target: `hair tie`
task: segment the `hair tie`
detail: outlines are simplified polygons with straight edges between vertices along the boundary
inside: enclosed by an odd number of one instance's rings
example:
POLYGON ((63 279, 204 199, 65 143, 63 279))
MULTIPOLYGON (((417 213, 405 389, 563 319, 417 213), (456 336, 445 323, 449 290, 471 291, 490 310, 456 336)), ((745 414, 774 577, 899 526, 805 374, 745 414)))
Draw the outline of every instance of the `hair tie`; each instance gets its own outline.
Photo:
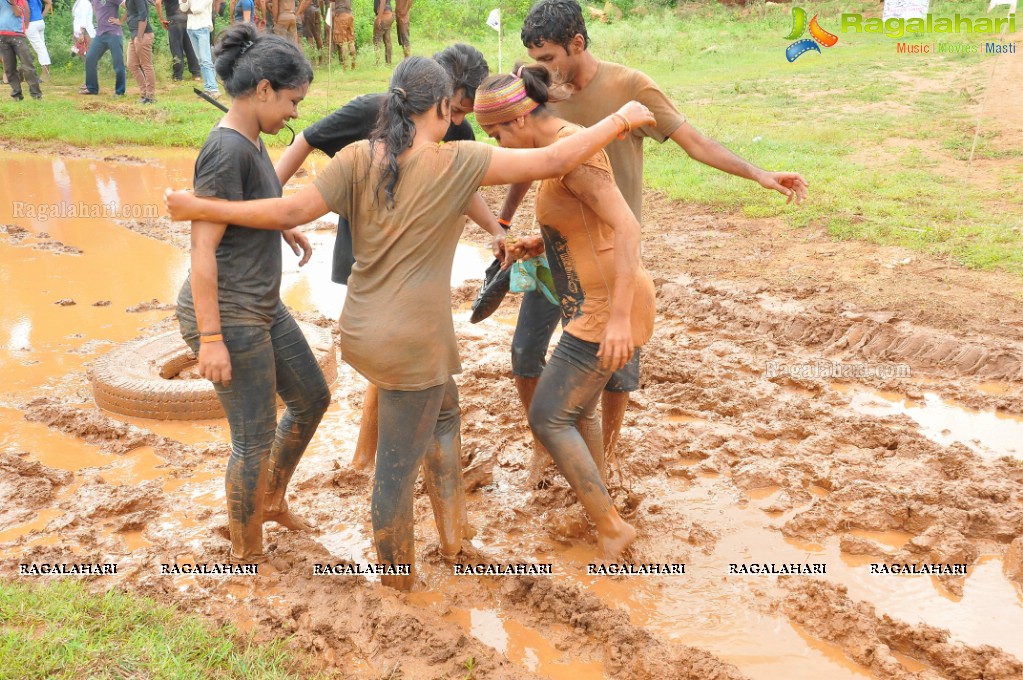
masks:
POLYGON ((520 64, 511 74, 517 78, 521 79, 521 72, 524 66, 524 64, 520 64))
POLYGON ((407 98, 407 92, 403 88, 399 87, 395 87, 391 89, 391 93, 399 97, 403 100, 407 98))
POLYGON ((240 51, 240 55, 238 56, 244 55, 247 50, 254 44, 253 41, 245 41, 240 51))

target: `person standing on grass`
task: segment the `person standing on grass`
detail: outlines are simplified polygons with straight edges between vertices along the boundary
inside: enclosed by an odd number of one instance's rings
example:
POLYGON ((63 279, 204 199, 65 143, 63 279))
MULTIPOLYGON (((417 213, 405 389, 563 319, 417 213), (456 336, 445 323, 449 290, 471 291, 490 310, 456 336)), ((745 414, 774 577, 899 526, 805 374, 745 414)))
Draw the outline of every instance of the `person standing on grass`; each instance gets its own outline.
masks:
POLYGON ((464 494, 460 456, 460 416, 454 375, 461 371, 450 306, 450 278, 454 255, 464 222, 463 216, 479 186, 563 176, 629 127, 653 122, 649 110, 634 102, 590 128, 542 149, 504 149, 474 142, 440 143, 450 126, 452 82, 442 67, 433 59, 410 57, 396 67, 377 127, 369 140, 349 145, 338 154, 312 184, 286 198, 261 201, 211 201, 180 191, 166 195, 172 219, 205 219, 247 224, 264 230, 308 223, 332 210, 351 220, 356 261, 339 323, 341 351, 345 361, 380 388, 380 435, 371 511, 378 562, 387 565, 411 565, 409 574, 381 576, 381 584, 408 591, 415 583, 413 492, 421 464, 425 467, 426 486, 434 509, 442 555, 451 559, 462 550, 464 494))
POLYGON ((212 12, 213 6, 213 0, 180 0, 179 7, 187 15, 186 31, 193 49, 198 59, 203 79, 205 93, 215 99, 219 99, 220 93, 213 62, 210 39, 213 26, 212 12))
POLYGON ((106 52, 110 52, 115 75, 115 96, 119 97, 124 96, 126 88, 126 72, 124 62, 123 32, 119 12, 124 0, 91 0, 97 23, 97 35, 92 41, 86 56, 85 73, 85 85, 78 91, 84 95, 95 95, 99 94, 98 71, 99 61, 106 52))
POLYGON ((399 44, 402 48, 404 57, 411 57, 410 30, 410 12, 413 0, 395 0, 394 14, 397 26, 397 36, 399 44))
POLYGON ((186 64, 193 80, 197 81, 201 80, 200 67, 194 50, 187 34, 187 14, 180 9, 179 0, 155 0, 158 15, 161 26, 167 31, 169 45, 172 56, 172 77, 174 81, 183 81, 184 71, 186 64), (166 13, 163 12, 166 4, 166 13))
POLYGON ((323 35, 320 8, 316 0, 312 0, 301 14, 302 20, 302 35, 310 45, 316 44, 317 58, 319 63, 323 64, 323 35))
POLYGON ((88 51, 92 39, 96 34, 93 10, 91 0, 75 0, 72 11, 73 19, 73 35, 74 45, 72 52, 84 60, 88 51))
MULTIPOLYGON (((200 374, 213 382, 229 422, 232 449, 225 476, 232 562, 255 563, 264 562, 263 523, 274 521, 291 530, 308 530, 313 527, 289 510, 286 489, 330 401, 330 390, 303 333, 280 298, 282 254, 279 232, 246 228, 233 221, 191 221, 191 269, 177 299, 177 315, 184 340, 197 355, 200 374), (277 397, 287 406, 278 423, 277 397)), ((259 33, 252 23, 240 23, 227 28, 219 42, 216 70, 232 100, 230 109, 210 133, 195 163, 194 195, 211 197, 219 204, 228 205, 248 199, 281 197, 282 189, 260 134, 275 134, 294 118, 313 78, 312 66, 289 40, 259 33)), ((309 241, 299 232, 285 234, 304 266, 311 254, 309 241)))
POLYGON ((379 65, 381 40, 384 45, 385 64, 391 65, 392 59, 392 40, 391 33, 394 17, 391 5, 391 0, 374 0, 374 25, 373 40, 376 63, 379 65))
POLYGON ((287 37, 299 47, 302 47, 297 28, 297 20, 304 10, 310 0, 276 0, 273 7, 274 29, 274 34, 287 37))
MULTIPOLYGON (((577 125, 590 125, 630 99, 641 101, 654 112, 656 124, 632 131, 625 139, 611 143, 607 148, 616 183, 638 221, 642 222, 643 140, 648 137, 660 142, 672 139, 693 159, 725 172, 754 181, 798 202, 807 196, 807 183, 801 175, 791 172, 769 172, 752 165, 690 125, 651 78, 637 70, 597 59, 588 49, 589 42, 580 4, 575 0, 541 0, 529 10, 520 35, 530 57, 550 71, 555 83, 569 86, 570 97, 550 105, 551 113, 577 125)), ((527 412, 544 365, 548 343, 561 317, 561 310, 535 291, 523 296, 512 347, 512 366, 516 386, 527 412)), ((639 389, 639 349, 632 360, 609 380, 602 395, 602 427, 604 447, 608 460, 612 458, 631 391, 639 389)), ((501 218, 510 222, 529 185, 510 187, 501 210, 501 218)), ((541 446, 535 444, 529 484, 539 484, 548 459, 541 446)))
POLYGON ((22 73, 29 86, 30 94, 33 99, 41 99, 42 95, 38 75, 35 69, 25 32, 28 23, 29 9, 25 0, 0 0, 0 58, 2 58, 4 75, 11 89, 11 97, 16 101, 23 101, 22 85, 22 73))
MULTIPOLYGON (((315 148, 332 158, 342 149, 352 143, 368 139, 376 124, 386 94, 368 94, 356 98, 344 106, 300 132, 275 165, 280 182, 285 185, 315 148)), ((456 43, 433 56, 454 83, 449 126, 442 141, 475 141, 475 135, 466 115, 472 112, 477 87, 489 75, 489 67, 482 53, 471 45, 456 43)), ((372 466, 377 448, 378 396, 376 387, 371 383, 367 389, 364 401, 360 429, 352 464, 355 469, 365 469, 372 466)), ((347 219, 341 215, 338 221, 331 278, 335 283, 347 285, 354 263, 351 227, 347 219)), ((498 253, 498 240, 504 233, 482 196, 476 194, 466 214, 495 238, 490 247, 498 253)))
POLYGON ((350 58, 350 68, 354 70, 356 66, 356 47, 354 27, 354 17, 352 9, 352 0, 333 0, 331 22, 332 38, 333 46, 337 49, 339 62, 344 70, 346 68, 345 55, 345 49, 347 45, 350 58))
POLYGON ((45 42, 45 23, 44 19, 52 10, 51 0, 28 0, 28 5, 30 10, 29 21, 26 31, 26 36, 37 56, 45 78, 49 81, 49 66, 51 62, 45 42))
POLYGON ((128 48, 128 70, 133 74, 140 89, 142 105, 155 103, 155 74, 153 66, 153 46, 154 34, 150 24, 149 7, 147 0, 126 0, 127 14, 126 19, 129 27, 130 37, 128 48))

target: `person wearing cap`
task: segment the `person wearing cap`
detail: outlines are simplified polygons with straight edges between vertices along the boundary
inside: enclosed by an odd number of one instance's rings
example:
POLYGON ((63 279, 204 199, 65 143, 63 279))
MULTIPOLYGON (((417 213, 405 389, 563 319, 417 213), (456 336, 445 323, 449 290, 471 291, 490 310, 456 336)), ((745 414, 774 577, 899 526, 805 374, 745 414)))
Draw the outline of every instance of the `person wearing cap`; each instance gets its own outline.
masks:
MULTIPOLYGON (((556 287, 564 333, 537 382, 527 415, 534 435, 550 453, 598 529, 600 550, 607 559, 617 556, 634 540, 636 531, 618 515, 606 487, 603 441, 597 410, 602 391, 613 372, 624 367, 652 334, 655 308, 653 282, 640 263, 640 225, 616 185, 607 152, 601 150, 563 177, 542 180, 536 196, 536 216, 544 239, 536 245, 507 242, 506 266, 515 258, 532 257, 545 250, 556 287)), ((478 90, 475 111, 478 124, 504 148, 540 148, 579 133, 583 129, 548 112, 550 73, 540 65, 517 68, 516 74, 490 77, 478 90)))

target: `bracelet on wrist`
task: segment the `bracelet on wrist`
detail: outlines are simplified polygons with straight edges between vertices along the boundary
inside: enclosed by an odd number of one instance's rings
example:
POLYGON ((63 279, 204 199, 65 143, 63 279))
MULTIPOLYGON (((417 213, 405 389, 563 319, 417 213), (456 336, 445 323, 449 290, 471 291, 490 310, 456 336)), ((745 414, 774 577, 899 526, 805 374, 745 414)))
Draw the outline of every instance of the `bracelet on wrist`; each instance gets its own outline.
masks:
POLYGON ((204 344, 218 342, 223 342, 223 335, 219 333, 215 334, 201 334, 199 340, 201 344, 204 344))
POLYGON ((625 134, 631 131, 632 127, 631 124, 625 116, 617 112, 611 114, 611 118, 621 123, 623 129, 620 132, 620 134, 625 134))
POLYGON ((502 227, 506 229, 506 230, 511 228, 511 222, 508 220, 503 219, 498 217, 497 221, 502 227))

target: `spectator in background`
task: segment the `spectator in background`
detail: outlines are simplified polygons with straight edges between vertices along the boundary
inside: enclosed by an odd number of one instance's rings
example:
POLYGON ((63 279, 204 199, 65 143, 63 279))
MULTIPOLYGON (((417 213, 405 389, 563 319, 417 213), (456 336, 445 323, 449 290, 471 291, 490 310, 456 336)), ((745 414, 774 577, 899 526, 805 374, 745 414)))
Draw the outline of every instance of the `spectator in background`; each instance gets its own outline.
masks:
POLYGON ((45 78, 49 81, 49 66, 51 62, 45 42, 44 32, 45 28, 44 17, 52 11, 52 5, 51 0, 27 0, 30 12, 28 25, 26 31, 26 36, 37 56, 45 78))
POLYGON ((351 60, 351 69, 356 68, 356 49, 354 27, 354 16, 352 10, 352 0, 334 0, 331 20, 332 40, 338 52, 338 58, 343 70, 345 66, 345 46, 347 45, 351 60))
POLYGON ((232 23, 250 22, 254 20, 254 14, 255 6, 253 0, 231 0, 231 5, 230 14, 232 18, 232 23))
POLYGON ((34 66, 25 32, 28 22, 29 10, 26 0, 0 0, 0 58, 2 58, 4 74, 11 88, 11 97, 16 101, 23 101, 22 86, 22 72, 29 85, 30 93, 33 99, 41 99, 42 95, 38 77, 34 66), (18 64, 19 60, 21 64, 21 73, 18 64))
POLYGON ((213 0, 180 0, 179 7, 187 15, 186 28, 187 35, 198 58, 203 79, 205 93, 215 99, 219 99, 220 95, 213 64, 210 37, 213 25, 212 13, 213 9, 213 0))
POLYGON ((182 81, 186 62, 193 80, 197 81, 201 79, 198 60, 190 40, 187 35, 187 14, 180 9, 178 0, 155 0, 158 16, 162 27, 167 31, 170 49, 172 56, 172 73, 174 81, 182 81))
POLYGON ((155 102, 155 75, 153 65, 153 47, 154 35, 150 22, 148 0, 127 0, 127 21, 131 38, 128 47, 128 69, 134 76, 141 92, 141 104, 151 104, 155 102))
POLYGON ((375 15, 373 41, 376 58, 376 62, 379 64, 381 40, 384 43, 385 63, 390 66, 392 59, 392 47, 391 30, 393 23, 394 17, 391 6, 391 0, 374 0, 374 11, 375 15))
POLYGON ((302 35, 311 45, 315 43, 319 62, 323 63, 323 53, 322 32, 320 8, 316 0, 311 0, 300 15, 302 19, 302 35))
POLYGON ((71 52, 84 60, 88 51, 92 39, 96 34, 94 16, 91 0, 75 0, 72 11, 73 19, 73 33, 74 45, 71 52))
POLYGON ((273 5, 274 34, 288 38, 301 48, 301 43, 297 28, 297 20, 311 0, 302 0, 296 10, 296 0, 276 0, 273 5))
POLYGON ((98 64, 104 53, 110 50, 115 76, 115 96, 124 96, 126 87, 126 73, 124 63, 124 50, 122 25, 119 16, 119 10, 124 0, 92 0, 92 5, 97 21, 97 34, 91 43, 86 58, 86 76, 85 85, 80 89, 80 93, 86 95, 95 95, 99 94, 98 73, 98 64))

